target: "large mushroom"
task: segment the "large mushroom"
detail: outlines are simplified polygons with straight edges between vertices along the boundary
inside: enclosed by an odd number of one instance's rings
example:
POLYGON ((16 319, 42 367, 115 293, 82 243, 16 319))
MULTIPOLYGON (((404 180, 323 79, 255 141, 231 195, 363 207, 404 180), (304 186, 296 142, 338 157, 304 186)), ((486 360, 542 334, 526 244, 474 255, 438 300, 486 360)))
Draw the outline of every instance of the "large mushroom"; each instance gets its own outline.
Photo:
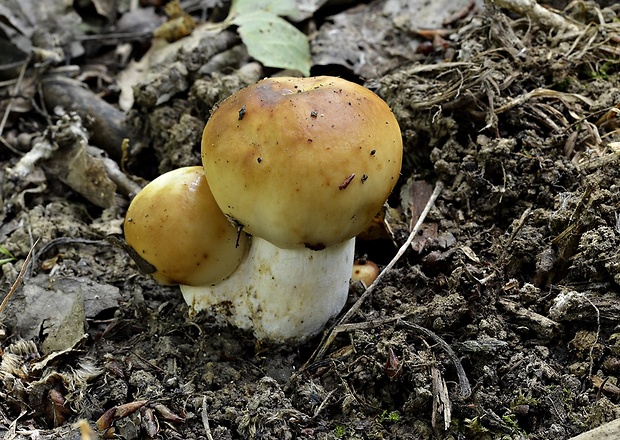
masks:
POLYGON ((340 312, 346 301, 354 254, 354 238, 369 223, 385 202, 398 179, 402 160, 402 141, 398 123, 386 103, 375 94, 361 86, 339 78, 322 76, 310 78, 272 78, 263 80, 236 93, 221 103, 213 112, 204 130, 202 144, 202 157, 205 174, 215 201, 231 223, 252 236, 249 250, 234 273, 217 285, 201 286, 180 285, 186 301, 196 310, 226 308, 228 322, 253 331, 258 338, 281 342, 300 342, 318 333, 328 320, 340 312))
POLYGON ((202 166, 180 168, 161 175, 144 187, 132 201, 125 218, 124 233, 129 252, 142 271, 149 274, 160 283, 168 285, 184 284, 201 286, 217 284, 229 276, 237 268, 245 253, 248 240, 246 234, 241 234, 225 217, 213 199, 202 166))

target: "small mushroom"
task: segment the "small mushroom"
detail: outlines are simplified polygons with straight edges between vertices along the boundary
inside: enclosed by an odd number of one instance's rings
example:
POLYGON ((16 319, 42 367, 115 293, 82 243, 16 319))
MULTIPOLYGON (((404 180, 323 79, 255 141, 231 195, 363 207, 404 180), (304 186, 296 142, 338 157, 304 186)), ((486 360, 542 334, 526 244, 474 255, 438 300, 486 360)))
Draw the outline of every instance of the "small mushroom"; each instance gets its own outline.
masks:
POLYGON ((201 286, 219 283, 233 272, 244 256, 248 240, 247 236, 232 225, 220 210, 213 198, 202 167, 195 166, 177 169, 159 176, 140 191, 130 204, 124 223, 125 239, 135 259, 143 270, 150 273, 159 283, 170 285, 179 284, 201 286))
POLYGON ((263 80, 236 93, 222 102, 212 114, 203 132, 202 157, 206 177, 216 202, 226 217, 252 236, 250 249, 234 273, 216 286, 180 286, 186 301, 196 310, 221 308, 225 304, 229 323, 253 331, 258 338, 279 342, 301 342, 321 331, 328 320, 340 312, 346 301, 354 254, 354 238, 372 219, 381 208, 397 181, 402 163, 402 141, 398 123, 386 103, 372 92, 357 84, 335 77, 273 78, 263 80))
POLYGON ((359 260, 354 262, 353 266, 352 277, 352 281, 361 281, 364 285, 366 287, 370 286, 378 276, 380 272, 378 266, 373 262, 369 260, 359 260))

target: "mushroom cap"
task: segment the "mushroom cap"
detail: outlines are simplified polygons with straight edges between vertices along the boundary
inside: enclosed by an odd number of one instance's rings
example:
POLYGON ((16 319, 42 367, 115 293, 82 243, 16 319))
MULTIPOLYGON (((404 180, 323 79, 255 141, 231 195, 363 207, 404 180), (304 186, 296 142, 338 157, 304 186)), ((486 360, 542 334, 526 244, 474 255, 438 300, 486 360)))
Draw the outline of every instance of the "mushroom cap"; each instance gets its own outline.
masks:
POLYGON ((380 273, 378 266, 374 262, 369 260, 363 261, 355 261, 353 264, 353 269, 351 279, 354 281, 360 281, 367 287, 371 285, 379 275, 380 273))
POLYGON ((221 211, 213 198, 202 167, 196 166, 177 169, 159 176, 142 189, 133 200, 128 209, 124 224, 125 241, 141 259, 154 266, 155 272, 150 273, 158 282, 169 285, 178 284, 198 286, 218 283, 231 274, 238 265, 244 254, 247 244, 248 237, 232 225, 221 211))
POLYGON ((246 232, 260 237, 281 248, 306 247, 317 250, 349 239, 359 234, 381 208, 397 181, 402 164, 402 139, 398 124, 388 105, 378 96, 360 85, 335 77, 322 76, 307 78, 268 78, 237 92, 219 104, 212 114, 204 130, 202 142, 202 161, 213 195, 223 212, 242 226, 246 232))

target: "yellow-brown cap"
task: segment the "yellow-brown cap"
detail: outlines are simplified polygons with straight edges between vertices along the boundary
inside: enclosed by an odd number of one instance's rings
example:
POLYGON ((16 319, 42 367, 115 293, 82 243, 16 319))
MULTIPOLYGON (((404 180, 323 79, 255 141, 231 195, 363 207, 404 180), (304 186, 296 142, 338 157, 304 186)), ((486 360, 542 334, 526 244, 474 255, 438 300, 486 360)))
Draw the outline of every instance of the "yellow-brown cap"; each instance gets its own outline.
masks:
POLYGON ((220 282, 234 271, 244 254, 247 244, 248 237, 232 225, 218 207, 213 198, 202 167, 195 166, 177 169, 161 175, 146 186, 132 201, 125 218, 124 229, 126 242, 139 257, 154 267, 155 271, 150 274, 159 282, 163 284, 208 285, 220 282))
POLYGON ((379 275, 380 273, 378 266, 373 262, 369 260, 362 261, 354 261, 351 279, 354 281, 360 281, 367 287, 371 285, 379 275))
POLYGON ((211 189, 218 204, 224 213, 239 222, 248 233, 259 236, 281 248, 309 247, 314 250, 342 242, 357 235, 381 208, 397 181, 402 163, 402 141, 399 126, 388 105, 379 97, 364 87, 340 78, 322 76, 309 78, 269 78, 243 89, 222 102, 213 113, 204 130, 202 144, 202 160, 211 189))

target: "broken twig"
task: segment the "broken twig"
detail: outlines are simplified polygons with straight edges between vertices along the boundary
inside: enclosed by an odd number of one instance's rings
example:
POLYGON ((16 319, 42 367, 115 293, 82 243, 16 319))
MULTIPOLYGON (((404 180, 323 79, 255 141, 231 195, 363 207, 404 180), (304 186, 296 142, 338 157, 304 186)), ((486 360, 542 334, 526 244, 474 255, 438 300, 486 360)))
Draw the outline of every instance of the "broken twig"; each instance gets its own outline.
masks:
POLYGON ((38 243, 38 239, 32 246, 29 251, 25 260, 15 281, 12 285, 11 288, 3 300, 0 304, 0 315, 8 304, 10 299, 17 289, 19 285, 25 274, 31 260, 34 249, 38 243))
POLYGON ((206 396, 204 396, 203 395, 201 416, 206 436, 208 440, 214 440, 212 434, 209 423, 207 408, 206 396))
POLYGON ((446 342, 433 332, 419 325, 400 319, 396 323, 400 325, 416 331, 422 334, 430 339, 444 350, 454 365, 458 377, 461 397, 464 399, 468 398, 471 394, 471 387, 467 378, 463 367, 456 354, 447 342, 446 342))

